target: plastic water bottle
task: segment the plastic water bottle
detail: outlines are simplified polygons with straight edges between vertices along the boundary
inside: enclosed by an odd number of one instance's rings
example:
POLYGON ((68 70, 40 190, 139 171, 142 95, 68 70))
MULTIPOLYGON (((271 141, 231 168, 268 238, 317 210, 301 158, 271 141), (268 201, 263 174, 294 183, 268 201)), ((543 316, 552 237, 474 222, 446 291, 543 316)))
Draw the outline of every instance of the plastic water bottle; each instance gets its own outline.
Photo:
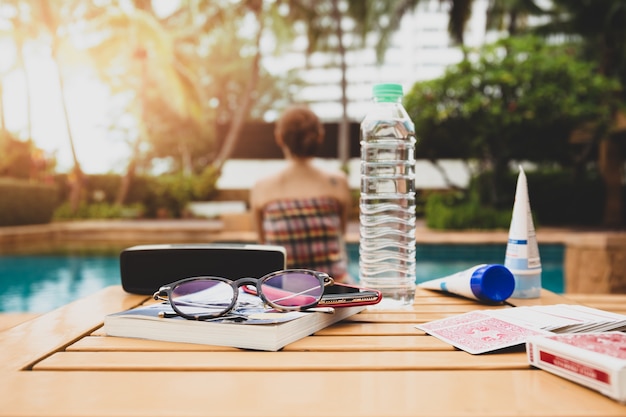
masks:
POLYGON ((401 308, 412 304, 414 300, 416 275, 415 228, 415 166, 414 151, 416 142, 414 125, 401 102, 403 92, 400 84, 378 84, 373 87, 374 106, 361 123, 361 168, 359 276, 361 285, 382 291, 383 299, 377 306, 381 308, 401 308))

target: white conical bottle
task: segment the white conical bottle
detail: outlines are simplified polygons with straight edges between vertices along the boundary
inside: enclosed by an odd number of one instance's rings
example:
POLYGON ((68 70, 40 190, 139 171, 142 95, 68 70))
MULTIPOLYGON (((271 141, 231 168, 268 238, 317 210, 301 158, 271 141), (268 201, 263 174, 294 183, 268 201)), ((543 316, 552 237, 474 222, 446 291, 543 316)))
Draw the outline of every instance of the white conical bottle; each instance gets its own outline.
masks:
POLYGON ((536 298, 540 297, 542 285, 542 268, 539 251, 529 199, 527 181, 524 171, 520 165, 514 204, 504 264, 513 274, 515 278, 515 290, 510 298, 536 298))

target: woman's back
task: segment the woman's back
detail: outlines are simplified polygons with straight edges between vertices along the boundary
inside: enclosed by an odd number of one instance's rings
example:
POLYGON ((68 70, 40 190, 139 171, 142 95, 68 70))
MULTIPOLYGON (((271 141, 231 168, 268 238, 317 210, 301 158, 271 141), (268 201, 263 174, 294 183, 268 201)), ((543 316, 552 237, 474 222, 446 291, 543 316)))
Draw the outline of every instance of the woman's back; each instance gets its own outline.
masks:
POLYGON ((281 148, 287 160, 287 165, 279 172, 266 178, 259 180, 251 190, 250 200, 260 243, 269 243, 284 246, 287 251, 287 263, 289 267, 316 269, 329 274, 334 278, 340 281, 346 277, 346 258, 343 237, 346 230, 347 214, 351 199, 346 175, 341 172, 329 172, 316 167, 312 160, 323 139, 323 127, 316 115, 303 106, 294 106, 285 111, 277 123, 275 131, 276 141, 281 148))
POLYGON ((347 272, 347 266, 343 240, 343 235, 341 215, 341 205, 334 197, 312 197, 297 199, 282 199, 269 202, 263 209, 263 231, 266 243, 286 247, 288 268, 307 268, 322 271, 338 279, 342 278, 347 272))

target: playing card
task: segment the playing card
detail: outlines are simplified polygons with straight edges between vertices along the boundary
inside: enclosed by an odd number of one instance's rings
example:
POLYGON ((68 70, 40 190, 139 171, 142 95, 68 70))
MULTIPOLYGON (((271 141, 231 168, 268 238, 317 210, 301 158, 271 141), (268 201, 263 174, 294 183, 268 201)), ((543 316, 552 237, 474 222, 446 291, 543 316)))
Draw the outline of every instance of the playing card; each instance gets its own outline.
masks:
POLYGON ((524 344, 528 336, 551 334, 545 331, 529 328, 478 312, 462 314, 461 319, 455 321, 448 318, 419 325, 417 327, 435 337, 471 354, 478 354, 524 344))
POLYGON ((431 331, 438 330, 438 329, 451 327, 489 318, 490 316, 481 311, 471 311, 471 312, 460 314, 454 316, 432 321, 418 325, 416 327, 428 333, 431 331))
POLYGON ((416 326, 425 332, 469 353, 478 354, 518 345, 525 343, 528 336, 543 335, 548 335, 556 333, 575 333, 595 331, 606 331, 626 329, 626 316, 578 305, 557 304, 527 307, 521 307, 474 311, 421 324, 416 326))

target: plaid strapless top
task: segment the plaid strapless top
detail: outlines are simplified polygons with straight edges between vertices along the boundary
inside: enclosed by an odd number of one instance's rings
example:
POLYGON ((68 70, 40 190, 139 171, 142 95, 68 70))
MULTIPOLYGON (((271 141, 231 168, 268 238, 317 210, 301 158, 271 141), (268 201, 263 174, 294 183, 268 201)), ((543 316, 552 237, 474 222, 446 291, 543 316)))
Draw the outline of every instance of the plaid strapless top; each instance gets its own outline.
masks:
POLYGON ((343 243, 340 214, 341 207, 339 202, 335 199, 330 197, 316 197, 312 198, 277 200, 268 203, 263 209, 263 230, 267 244, 278 245, 285 247, 287 254, 287 267, 312 269, 328 273, 333 278, 340 279, 347 273, 347 263, 343 243))

